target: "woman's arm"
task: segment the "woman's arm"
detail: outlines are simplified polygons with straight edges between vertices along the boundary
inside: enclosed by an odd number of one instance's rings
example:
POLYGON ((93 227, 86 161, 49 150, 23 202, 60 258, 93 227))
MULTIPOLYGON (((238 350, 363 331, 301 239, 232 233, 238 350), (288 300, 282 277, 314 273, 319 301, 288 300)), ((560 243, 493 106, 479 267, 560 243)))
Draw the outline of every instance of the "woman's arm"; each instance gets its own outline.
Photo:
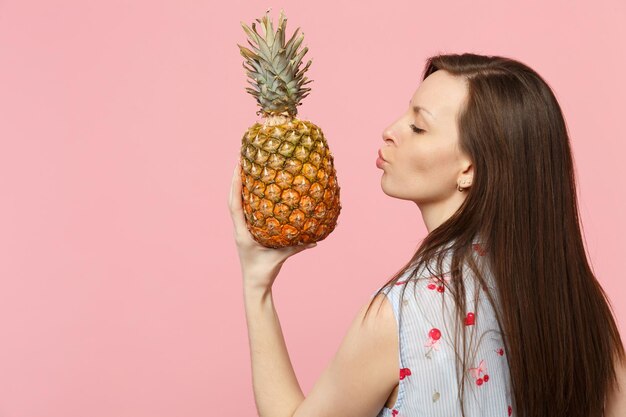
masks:
POLYGON ((376 416, 397 383, 399 378, 397 327, 392 308, 385 296, 381 294, 376 298, 368 316, 362 324, 367 303, 362 308, 355 318, 334 358, 313 387, 306 399, 299 385, 291 363, 270 291, 248 289, 244 292, 252 365, 253 387, 259 417, 355 417, 376 416))
POLYGON ((246 317, 249 337, 254 397, 259 416, 284 417, 292 417, 304 398, 292 366, 286 346, 278 316, 275 309, 271 290, 244 287, 244 297, 246 317))
POLYGON ((294 417, 375 417, 383 407, 390 394, 399 382, 399 352, 397 326, 395 316, 388 298, 383 294, 379 294, 374 300, 371 310, 365 319, 365 312, 369 302, 364 304, 354 319, 336 353, 305 399, 296 410, 294 417))
POLYGON ((307 397, 303 395, 292 366, 272 298, 272 287, 283 264, 289 257, 306 249, 311 246, 289 247, 274 249, 264 247, 254 240, 247 228, 242 207, 240 168, 239 163, 234 170, 229 200, 229 206, 234 226, 234 235, 240 261, 243 280, 244 298, 252 364, 253 388, 259 416, 264 417, 374 417, 383 406, 386 399, 398 382, 399 376, 398 351, 398 335, 394 313, 385 295, 381 294, 374 300, 373 308, 364 321, 365 304, 355 319, 335 356, 307 397))

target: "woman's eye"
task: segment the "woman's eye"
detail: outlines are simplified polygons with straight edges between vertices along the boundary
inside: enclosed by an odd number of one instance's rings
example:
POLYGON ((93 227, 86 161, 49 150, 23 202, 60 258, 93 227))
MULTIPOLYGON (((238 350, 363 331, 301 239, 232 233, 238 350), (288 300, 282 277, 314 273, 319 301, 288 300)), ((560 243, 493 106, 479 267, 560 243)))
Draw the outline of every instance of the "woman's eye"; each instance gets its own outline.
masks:
POLYGON ((416 133, 420 133, 424 132, 424 130, 419 128, 412 124, 410 124, 411 129, 416 133))

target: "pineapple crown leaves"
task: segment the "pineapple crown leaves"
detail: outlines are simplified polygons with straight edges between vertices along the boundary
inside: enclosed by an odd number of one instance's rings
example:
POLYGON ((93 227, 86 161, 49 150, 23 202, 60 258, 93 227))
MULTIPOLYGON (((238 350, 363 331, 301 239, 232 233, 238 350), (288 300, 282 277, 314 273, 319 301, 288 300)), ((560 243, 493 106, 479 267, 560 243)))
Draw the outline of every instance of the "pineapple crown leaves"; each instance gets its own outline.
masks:
POLYGON ((304 56, 308 50, 308 46, 298 51, 304 38, 304 33, 298 34, 300 28, 297 28, 289 40, 285 44, 285 31, 287 20, 282 9, 276 31, 269 17, 269 8, 264 17, 256 20, 262 26, 264 31, 263 35, 257 32, 255 22, 251 28, 241 21, 242 26, 248 37, 247 41, 252 50, 237 44, 241 54, 245 59, 243 65, 249 78, 248 82, 253 88, 246 88, 247 92, 254 96, 261 108, 256 114, 268 115, 286 113, 291 117, 297 115, 297 106, 301 104, 300 100, 306 97, 311 89, 303 86, 313 81, 304 76, 312 61, 308 61, 304 68, 300 68, 304 56))

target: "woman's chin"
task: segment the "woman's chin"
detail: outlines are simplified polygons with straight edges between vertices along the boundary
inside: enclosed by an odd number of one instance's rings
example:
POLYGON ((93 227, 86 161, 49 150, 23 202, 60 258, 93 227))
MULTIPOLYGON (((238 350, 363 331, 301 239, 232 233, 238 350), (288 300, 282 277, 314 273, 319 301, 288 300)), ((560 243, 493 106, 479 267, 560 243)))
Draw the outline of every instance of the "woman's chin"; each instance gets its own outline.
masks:
POLYGON ((383 192, 385 194, 390 197, 395 198, 401 198, 396 194, 398 193, 394 193, 392 189, 389 189, 389 187, 384 185, 381 181, 381 189, 383 192))

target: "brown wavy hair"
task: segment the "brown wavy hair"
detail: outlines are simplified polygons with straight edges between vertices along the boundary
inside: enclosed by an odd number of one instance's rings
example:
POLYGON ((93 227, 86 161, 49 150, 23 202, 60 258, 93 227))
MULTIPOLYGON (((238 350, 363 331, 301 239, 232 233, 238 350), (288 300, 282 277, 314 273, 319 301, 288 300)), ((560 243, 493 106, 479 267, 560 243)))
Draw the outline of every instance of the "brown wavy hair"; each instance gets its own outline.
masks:
MULTIPOLYGON (((422 79, 439 70, 464 78, 468 89, 467 97, 457 116, 460 149, 470 157, 474 166, 473 182, 464 201, 455 213, 423 239, 414 255, 376 294, 391 285, 403 285, 402 294, 408 284, 396 284, 401 276, 414 264, 413 276, 421 265, 436 261, 437 269, 433 275, 440 273, 445 250, 451 250, 450 283, 443 282, 454 298, 460 323, 464 322, 465 292, 462 276, 462 265, 467 265, 494 308, 502 334, 509 365, 516 415, 523 417, 603 417, 606 394, 617 386, 616 360, 626 361, 624 349, 609 299, 592 271, 584 245, 578 207, 574 165, 568 132, 560 106, 548 83, 534 70, 514 59, 466 53, 439 55, 428 58, 422 79), (497 287, 493 294, 472 254, 472 240, 480 235, 480 243, 497 287)), ((465 351, 461 356, 456 343, 460 406, 464 417, 463 396, 467 358, 465 351)), ((464 325, 461 336, 458 325, 455 340, 466 340, 464 325)))

